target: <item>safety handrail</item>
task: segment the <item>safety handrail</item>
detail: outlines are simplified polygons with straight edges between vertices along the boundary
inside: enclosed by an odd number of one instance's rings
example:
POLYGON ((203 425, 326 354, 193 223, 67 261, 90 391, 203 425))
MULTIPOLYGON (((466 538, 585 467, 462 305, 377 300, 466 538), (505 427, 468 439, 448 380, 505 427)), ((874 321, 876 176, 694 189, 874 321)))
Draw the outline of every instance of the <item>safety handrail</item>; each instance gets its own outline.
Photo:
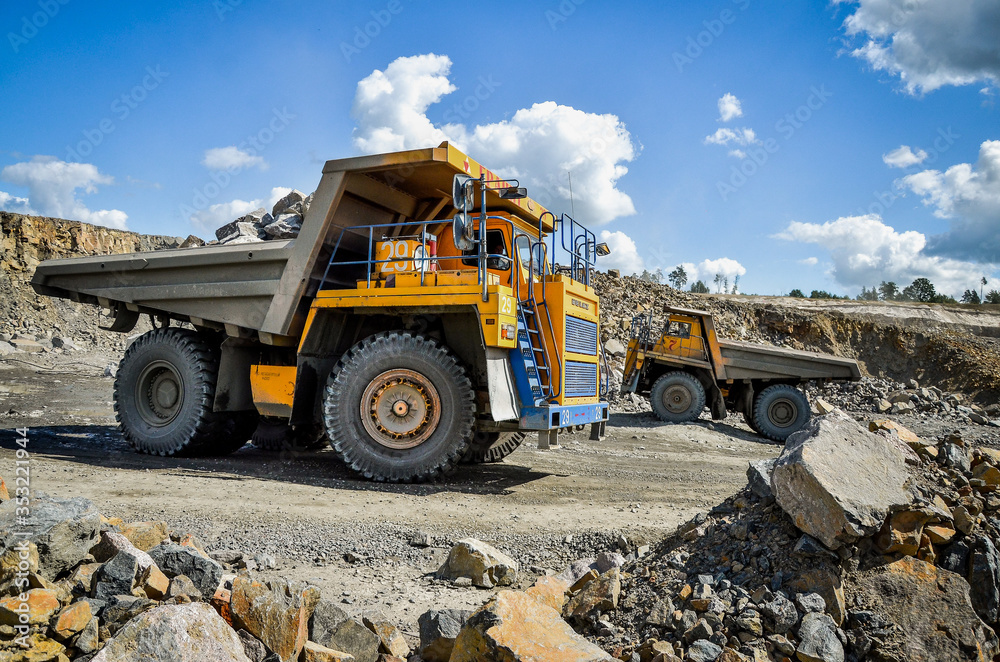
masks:
POLYGON ((550 400, 560 396, 563 370, 562 364, 559 358, 558 347, 549 309, 544 300, 544 287, 540 306, 535 294, 534 282, 535 272, 535 249, 540 245, 543 252, 538 273, 543 284, 545 280, 547 264, 544 253, 546 248, 543 240, 533 242, 529 235, 514 231, 511 251, 513 260, 512 267, 523 264, 520 256, 521 246, 517 239, 523 236, 528 240, 528 271, 527 296, 522 299, 520 291, 520 273, 512 275, 515 297, 518 304, 530 305, 535 316, 540 346, 546 364, 549 368, 548 393, 545 397, 550 400), (544 315, 555 349, 554 353, 549 351, 546 336, 540 324, 541 310, 544 310, 544 315), (555 362, 558 367, 559 381, 557 385, 552 369, 552 357, 555 357, 555 362))

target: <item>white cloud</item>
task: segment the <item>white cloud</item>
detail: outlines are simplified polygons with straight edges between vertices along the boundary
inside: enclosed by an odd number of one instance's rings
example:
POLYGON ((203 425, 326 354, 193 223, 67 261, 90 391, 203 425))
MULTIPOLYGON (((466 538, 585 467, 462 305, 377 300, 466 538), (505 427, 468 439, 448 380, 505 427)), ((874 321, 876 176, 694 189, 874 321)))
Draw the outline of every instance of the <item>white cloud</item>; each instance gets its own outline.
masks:
POLYGON ((100 173, 95 165, 82 163, 68 163, 51 156, 36 156, 30 161, 17 163, 4 167, 0 174, 0 179, 28 189, 28 199, 9 196, 15 206, 32 209, 42 215, 86 222, 121 229, 127 229, 127 214, 119 210, 103 210, 91 211, 76 195, 78 188, 87 194, 97 193, 99 185, 109 185, 115 183, 112 177, 100 173))
POLYGON ((262 156, 252 154, 235 146, 207 149, 201 164, 211 170, 219 171, 224 170, 235 170, 252 167, 256 167, 260 170, 266 170, 268 165, 262 156))
POLYGON ((1000 255, 1000 139, 981 143, 977 164, 962 163, 952 166, 945 171, 927 170, 902 178, 901 184, 921 196, 924 204, 934 208, 936 217, 953 219, 948 232, 930 238, 929 247, 933 253, 963 259, 994 263, 1000 255))
POLYGON ((813 256, 814 257, 809 257, 798 261, 798 263, 807 266, 814 266, 818 264, 818 258, 813 256))
POLYGON ((0 190, 0 209, 7 211, 21 214, 32 215, 37 214, 30 206, 29 200, 25 198, 14 196, 0 190))
MULTIPOLYGON (((436 146, 447 139, 502 176, 517 178, 542 205, 568 210, 570 206, 569 172, 573 180, 573 202, 579 219, 589 224, 601 224, 636 212, 631 198, 617 187, 618 181, 629 171, 625 164, 635 159, 638 150, 624 124, 614 115, 589 113, 549 101, 516 111, 509 120, 469 127, 461 123, 454 109, 444 114, 453 121, 438 127, 426 115, 429 108, 457 89, 448 79, 452 61, 446 56, 431 54, 398 58, 382 71, 377 70, 358 83, 352 112, 358 123, 353 143, 364 154, 436 146)), ((501 84, 489 78, 466 99, 476 104, 501 84)))
POLYGON ((729 152, 729 156, 732 156, 736 158, 743 159, 747 158, 747 153, 742 150, 738 149, 734 149, 729 152))
POLYGON ((884 223, 878 215, 871 214, 863 216, 843 217, 834 221, 821 224, 793 222, 772 238, 821 245, 829 251, 833 264, 830 275, 844 287, 866 287, 876 285, 883 281, 893 281, 902 288, 917 278, 925 277, 931 280, 939 291, 958 295, 980 277, 982 267, 974 263, 929 255, 926 250, 927 241, 923 234, 915 231, 899 232, 884 223))
POLYGON ((919 147, 915 153, 910 146, 903 145, 882 156, 883 162, 890 167, 899 168, 907 168, 921 163, 928 158, 928 153, 919 147))
POLYGON ((734 94, 728 93, 718 100, 718 107, 720 114, 719 122, 728 122, 735 118, 743 116, 741 102, 734 94))
POLYGON ((724 146, 733 143, 738 145, 747 146, 758 142, 754 130, 747 128, 732 129, 726 128, 720 128, 713 134, 704 139, 705 144, 712 144, 724 146))
MULTIPOLYGON (((715 276, 719 275, 728 280, 728 284, 730 289, 736 285, 736 277, 746 275, 746 268, 736 260, 724 257, 713 260, 706 259, 697 264, 690 262, 686 262, 676 265, 684 268, 688 278, 688 286, 700 280, 704 282, 711 290, 716 291, 715 276)), ((673 268, 665 270, 668 274, 673 268)))
POLYGON ((644 260, 639 256, 635 241, 622 231, 611 232, 603 229, 599 236, 601 242, 607 242, 612 254, 602 257, 598 257, 598 267, 603 270, 618 269, 625 275, 631 275, 641 272, 644 267, 644 260))
POLYGON ((875 70, 884 71, 899 78, 911 94, 929 92, 947 85, 966 85, 984 81, 996 86, 1000 80, 1000 51, 997 47, 997 29, 1000 24, 1000 4, 994 0, 919 0, 834 0, 839 3, 856 5, 855 11, 843 22, 848 36, 862 38, 865 42, 850 53, 868 62, 875 70))
POLYGON ((266 200, 262 198, 246 201, 237 199, 229 202, 214 204, 203 210, 197 211, 188 219, 200 228, 207 231, 212 231, 257 209, 263 208, 269 212, 277 201, 289 193, 293 189, 284 187, 274 187, 266 200))

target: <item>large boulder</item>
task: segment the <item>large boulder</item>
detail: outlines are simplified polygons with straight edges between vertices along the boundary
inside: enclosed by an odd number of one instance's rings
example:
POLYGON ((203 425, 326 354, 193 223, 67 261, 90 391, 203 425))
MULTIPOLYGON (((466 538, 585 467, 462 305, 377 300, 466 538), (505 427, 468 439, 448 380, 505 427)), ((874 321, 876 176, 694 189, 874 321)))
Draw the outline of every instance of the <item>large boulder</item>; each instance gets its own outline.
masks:
POLYGON ((969 585, 961 576, 912 557, 906 557, 870 573, 859 576, 852 592, 858 607, 875 609, 897 626, 884 641, 876 643, 878 656, 872 659, 903 659, 913 662, 949 662, 970 659, 991 660, 1000 652, 1000 643, 992 629, 980 620, 970 604, 969 585))
POLYGON ((36 491, 33 496, 31 506, 31 519, 25 524, 19 524, 15 509, 15 500, 7 501, 0 508, 0 551, 4 551, 25 539, 35 544, 39 555, 39 573, 51 580, 78 564, 87 554, 97 541, 100 529, 100 516, 93 502, 83 498, 63 498, 51 497, 42 492, 36 491), (14 535, 18 532, 25 532, 29 534, 26 538, 14 535))
POLYGON ((420 643, 420 657, 427 662, 449 662, 454 646, 455 641, 460 633, 463 626, 472 612, 465 610, 434 610, 423 613, 418 619, 420 643))
POLYGON ((507 662, 511 660, 557 662, 611 662, 612 658, 603 650, 577 634, 561 617, 559 613, 522 592, 512 591, 501 591, 468 619, 455 642, 450 662, 507 662))
POLYGON ((167 543, 156 546, 149 550, 148 554, 163 573, 171 578, 181 575, 188 577, 203 596, 213 596, 221 580, 224 570, 221 564, 201 554, 193 547, 179 545, 174 543, 167 543))
POLYGON ((226 662, 249 662, 239 637, 211 607, 203 602, 162 606, 139 615, 121 628, 91 662, 226 662))
POLYGON ((233 579, 230 606, 234 627, 244 629, 261 641, 284 662, 293 662, 297 660, 308 638, 308 623, 320 598, 319 590, 314 586, 277 580, 267 583, 254 578, 244 572, 233 579))
POLYGON ((379 655, 380 638, 363 625, 352 619, 341 609, 327 600, 319 599, 308 622, 309 639, 325 647, 350 654, 358 662, 377 662, 379 655))
POLYGON ((899 451, 884 439, 870 432, 839 410, 813 420, 787 440, 785 448, 775 463, 771 478, 771 487, 778 504, 792 519, 798 528, 820 540, 827 548, 834 549, 878 532, 889 511, 908 505, 913 498, 906 488, 909 477, 904 458, 899 451))
POLYGON ((276 202, 272 208, 271 215, 276 218, 281 214, 298 203, 303 203, 307 198, 306 194, 293 188, 292 190, 276 202))
POLYGON ((448 558, 438 571, 438 578, 453 580, 465 578, 471 579, 473 585, 482 588, 511 585, 516 580, 519 567, 515 560, 486 543, 472 538, 466 538, 458 542, 451 550, 448 558))

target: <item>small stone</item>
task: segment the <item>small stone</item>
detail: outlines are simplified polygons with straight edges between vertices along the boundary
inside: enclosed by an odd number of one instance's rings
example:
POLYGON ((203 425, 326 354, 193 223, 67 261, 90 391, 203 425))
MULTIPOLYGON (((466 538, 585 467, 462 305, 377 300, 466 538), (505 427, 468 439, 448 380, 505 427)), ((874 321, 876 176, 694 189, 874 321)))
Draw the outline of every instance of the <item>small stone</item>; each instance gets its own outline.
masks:
POLYGON ((813 403, 815 406, 816 411, 818 415, 825 415, 830 413, 837 408, 822 398, 816 398, 813 403))
POLYGON ((708 623, 706 619, 701 618, 691 628, 684 632, 683 637, 684 641, 689 644, 698 640, 706 640, 712 637, 714 633, 713 629, 708 623))
POLYGON ((121 527, 120 533, 138 549, 145 552, 162 543, 168 536, 168 530, 166 522, 162 521, 143 521, 129 523, 121 527))
POLYGON ((302 662, 354 662, 354 657, 347 653, 324 647, 311 641, 307 641, 304 646, 301 658, 302 662))
POLYGON ((214 594, 224 572, 222 566, 217 562, 203 555, 195 548, 172 543, 157 545, 148 552, 150 556, 162 572, 169 577, 184 575, 191 580, 203 596, 210 596, 214 594))
POLYGON ((366 614, 363 618, 363 624, 380 638, 380 652, 400 658, 407 658, 411 651, 402 634, 394 625, 388 622, 383 614, 366 614))
POLYGON ((801 593, 795 596, 795 602, 799 609, 804 613, 823 613, 826 608, 825 600, 817 593, 801 593))
POLYGON ((93 618, 89 602, 78 601, 62 609, 56 616, 51 626, 52 631, 57 639, 64 641, 84 630, 93 618))
POLYGON ((105 563, 94 573, 92 596, 97 599, 106 600, 112 596, 131 593, 138 568, 138 559, 128 551, 120 551, 113 558, 105 563))
POLYGON ((694 642, 689 648, 687 652, 686 661, 691 662, 715 662, 723 652, 723 648, 706 640, 700 640, 694 642))
POLYGON ((190 578, 185 575, 176 575, 170 582, 166 596, 168 598, 175 598, 181 596, 187 596, 193 600, 200 600, 204 597, 199 589, 190 578))
POLYGON ((15 626, 21 624, 20 617, 25 614, 27 620, 27 625, 34 625, 47 623, 52 615, 61 607, 56 590, 38 588, 29 590, 20 594, 0 600, 0 625, 6 625, 15 626), (28 599, 22 601, 22 595, 28 599))
POLYGON ((442 579, 470 578, 475 586, 483 588, 510 585, 516 580, 519 567, 516 561, 493 547, 479 540, 468 538, 459 541, 452 549, 447 560, 438 571, 438 577, 442 579))
POLYGON ((619 569, 615 567, 588 584, 570 600, 565 609, 566 617, 581 622, 585 621, 587 617, 598 611, 604 613, 617 608, 621 589, 621 577, 619 569))
POLYGON ((806 613, 798 630, 799 642, 796 653, 799 659, 808 662, 843 662, 845 658, 843 646, 837 635, 837 627, 833 621, 828 615, 820 613, 806 613))
POLYGON ((429 547, 432 543, 432 538, 429 533, 422 531, 418 531, 409 539, 409 545, 415 547, 429 547))
POLYGON ((455 640, 458 636, 462 627, 472 612, 464 610, 427 611, 418 618, 420 642, 419 656, 426 662, 448 662, 452 653, 455 640))

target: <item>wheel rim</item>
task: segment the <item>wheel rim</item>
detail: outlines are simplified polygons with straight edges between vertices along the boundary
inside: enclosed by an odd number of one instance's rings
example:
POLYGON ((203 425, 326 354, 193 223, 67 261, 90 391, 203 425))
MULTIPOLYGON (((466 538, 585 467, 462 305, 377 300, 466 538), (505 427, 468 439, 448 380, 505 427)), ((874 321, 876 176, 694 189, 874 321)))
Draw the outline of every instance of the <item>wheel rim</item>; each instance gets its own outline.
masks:
POLYGON ((147 423, 156 427, 165 427, 176 419, 184 404, 185 394, 184 382, 176 368, 168 361, 154 361, 143 369, 136 383, 136 397, 137 409, 142 419, 147 423))
POLYGON ((364 427, 372 439, 381 445, 394 450, 410 449, 426 441, 438 427, 441 411, 441 401, 437 390, 427 377, 413 370, 399 369, 383 372, 370 382, 361 399, 361 414, 364 427))
POLYGON ((677 414, 681 414, 687 411, 691 408, 694 399, 691 391, 682 385, 677 384, 669 386, 665 389, 661 398, 664 406, 670 413, 677 414))
POLYGON ((783 398, 775 401, 768 407, 768 420, 777 427, 786 428, 792 425, 796 420, 798 416, 798 408, 792 400, 783 398))

